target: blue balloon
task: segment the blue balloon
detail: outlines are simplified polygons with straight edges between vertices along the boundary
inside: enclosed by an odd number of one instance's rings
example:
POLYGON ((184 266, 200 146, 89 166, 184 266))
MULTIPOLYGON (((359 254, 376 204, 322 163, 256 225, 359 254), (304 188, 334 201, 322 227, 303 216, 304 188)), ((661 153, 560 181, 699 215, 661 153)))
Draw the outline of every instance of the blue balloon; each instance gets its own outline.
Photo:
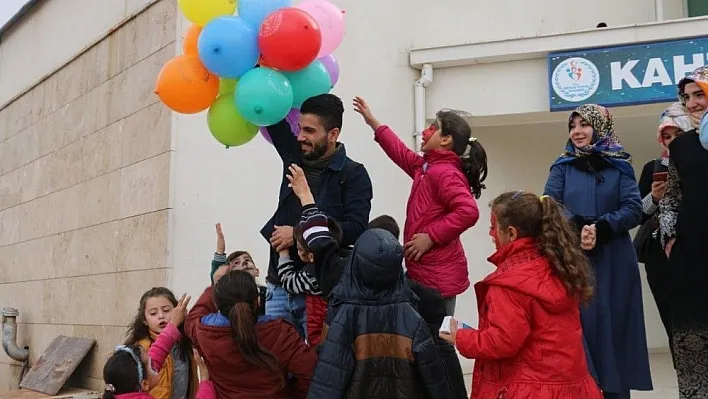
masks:
POLYGON ((235 97, 236 106, 243 117, 248 121, 259 126, 269 126, 277 123, 286 117, 293 105, 293 89, 288 79, 281 73, 270 68, 260 67, 251 70, 241 77, 236 88, 235 97))
POLYGON ((199 37, 198 44, 198 51, 200 59, 208 70, 222 78, 236 79, 255 67, 261 54, 258 47, 258 31, 240 17, 232 16, 227 16, 214 19, 205 26, 199 37))
POLYGON ((292 0, 239 0, 238 5, 238 15, 258 30, 266 17, 273 12, 279 9, 292 6, 292 0))
POLYGON ((303 69, 298 71, 285 73, 293 88, 294 97, 293 104, 294 108, 300 108, 303 102, 309 98, 329 92, 332 86, 329 72, 321 61, 317 60, 303 69))

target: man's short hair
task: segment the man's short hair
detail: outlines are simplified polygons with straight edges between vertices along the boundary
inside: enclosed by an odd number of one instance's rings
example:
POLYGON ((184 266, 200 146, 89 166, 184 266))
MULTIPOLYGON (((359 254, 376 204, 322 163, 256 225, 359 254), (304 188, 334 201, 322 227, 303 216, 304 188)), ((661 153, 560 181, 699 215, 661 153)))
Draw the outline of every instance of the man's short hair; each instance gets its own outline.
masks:
POLYGON ((366 229, 372 229, 376 228, 385 230, 391 233, 398 240, 400 240, 400 228, 398 224, 394 218, 388 215, 382 215, 370 221, 366 229))
POLYGON ((344 107, 340 98, 332 94, 322 94, 308 99, 301 105, 301 114, 309 114, 316 115, 326 131, 328 132, 336 128, 341 130, 342 126, 344 107))

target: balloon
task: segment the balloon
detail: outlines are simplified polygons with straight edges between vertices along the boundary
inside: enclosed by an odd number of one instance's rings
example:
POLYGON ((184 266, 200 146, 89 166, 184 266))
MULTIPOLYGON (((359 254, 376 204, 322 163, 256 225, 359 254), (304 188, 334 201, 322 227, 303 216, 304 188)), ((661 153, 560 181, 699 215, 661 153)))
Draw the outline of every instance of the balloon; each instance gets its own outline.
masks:
POLYGON ((196 113, 207 109, 217 97, 219 89, 219 79, 205 68, 196 55, 181 55, 172 59, 165 64, 158 75, 155 92, 166 106, 179 113, 186 114, 196 113))
POLYGON ((218 97, 212 106, 211 106, 207 115, 207 123, 210 131, 215 139, 227 147, 233 147, 245 144, 252 140, 258 132, 258 127, 245 120, 236 107, 233 95, 223 95, 218 97))
POLYGON ((314 19, 304 11, 298 8, 291 7, 278 10, 269 15, 263 22, 259 30, 258 43, 263 57, 273 68, 284 71, 294 71, 304 68, 315 60, 320 50, 322 38, 319 27, 314 19))
POLYGON ((331 54, 319 59, 327 70, 330 78, 332 87, 335 86, 339 79, 340 71, 339 67, 338 62, 334 56, 335 55, 331 55, 331 54))
POLYGON ((219 82, 219 95, 228 94, 234 93, 238 81, 235 79, 222 78, 219 82))
POLYGON ((343 39, 345 32, 344 12, 328 1, 322 0, 306 0, 296 7, 305 11, 314 18, 320 28, 322 36, 322 45, 317 57, 322 57, 332 53, 339 47, 343 39))
MULTIPOLYGON (((294 107, 288 114, 285 118, 289 125, 293 135, 297 137, 299 134, 299 125, 300 111, 294 107)), ((267 142, 272 144, 272 139, 267 129, 268 128, 264 126, 259 129, 261 134, 267 142)))
POLYGON ((188 20, 193 23, 200 26, 204 26, 213 19, 220 16, 233 15, 236 9, 236 2, 233 0, 178 0, 178 5, 181 11, 188 20))
POLYGON ((283 74, 272 69, 262 67, 253 69, 245 74, 240 80, 235 91, 236 105, 243 116, 250 122, 260 126, 267 126, 275 124, 284 118, 292 108, 293 100, 293 92, 291 84, 283 74))
POLYGON ((306 68, 299 71, 284 73, 292 85, 293 93, 293 107, 300 108, 303 102, 309 98, 322 94, 328 93, 332 87, 329 73, 321 61, 317 60, 306 68))
POLYGON ((185 34, 183 41, 183 53, 191 55, 198 55, 198 47, 197 45, 199 36, 203 28, 192 23, 185 34))
POLYGON ((255 66, 259 58, 259 53, 257 41, 257 32, 240 17, 229 16, 217 18, 204 27, 198 42, 199 55, 206 68, 220 77, 231 78, 238 78, 255 66))
POLYGON ((268 15, 277 10, 283 8, 292 6, 292 0, 239 0, 238 5, 238 15, 253 26, 256 30, 260 27, 263 21, 268 15))

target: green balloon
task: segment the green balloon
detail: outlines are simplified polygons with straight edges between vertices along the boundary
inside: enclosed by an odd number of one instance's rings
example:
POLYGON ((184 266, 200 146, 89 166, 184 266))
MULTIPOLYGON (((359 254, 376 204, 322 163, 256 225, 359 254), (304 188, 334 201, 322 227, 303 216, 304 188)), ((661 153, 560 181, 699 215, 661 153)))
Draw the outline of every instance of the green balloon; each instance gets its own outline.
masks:
POLYGON ((309 98, 319 95, 327 93, 332 89, 332 83, 329 73, 324 65, 321 61, 317 60, 303 69, 298 71, 285 73, 292 86, 294 95, 293 104, 293 108, 300 108, 303 102, 309 98))
POLYGON ((210 131, 216 140, 227 147, 233 147, 245 144, 252 140, 258 132, 259 127, 245 120, 236 107, 233 94, 226 94, 218 97, 209 109, 207 116, 207 123, 210 131))
POLYGON ((219 95, 234 93, 238 80, 236 79, 220 78, 219 83, 219 95))

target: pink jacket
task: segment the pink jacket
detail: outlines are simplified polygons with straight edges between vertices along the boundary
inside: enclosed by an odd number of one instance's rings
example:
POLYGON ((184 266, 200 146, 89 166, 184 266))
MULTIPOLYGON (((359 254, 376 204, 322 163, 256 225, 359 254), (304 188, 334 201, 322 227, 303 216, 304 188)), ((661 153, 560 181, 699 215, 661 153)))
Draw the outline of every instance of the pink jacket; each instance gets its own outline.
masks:
MULTIPOLYGON (((157 340, 152 344, 148 353, 150 360, 150 365, 155 372, 159 372, 175 344, 181 339, 182 335, 176 326, 171 321, 158 336, 157 340)), ((196 395, 196 399, 217 399, 215 390, 211 381, 202 381, 199 385, 196 395)), ((153 399, 149 393, 145 392, 135 392, 131 393, 116 395, 116 399, 153 399)))
POLYGON ((404 242, 408 242, 415 233, 428 233, 435 244, 433 248, 421 257, 420 261, 406 260, 407 271, 411 279, 439 291, 443 297, 448 298, 463 293, 470 285, 468 277, 467 261, 460 238, 461 234, 475 224, 479 217, 479 211, 466 177, 462 171, 459 156, 450 151, 432 151, 424 156, 420 156, 406 146, 390 128, 384 125, 378 128, 375 133, 375 139, 393 162, 414 179, 407 206, 404 234, 404 242))

